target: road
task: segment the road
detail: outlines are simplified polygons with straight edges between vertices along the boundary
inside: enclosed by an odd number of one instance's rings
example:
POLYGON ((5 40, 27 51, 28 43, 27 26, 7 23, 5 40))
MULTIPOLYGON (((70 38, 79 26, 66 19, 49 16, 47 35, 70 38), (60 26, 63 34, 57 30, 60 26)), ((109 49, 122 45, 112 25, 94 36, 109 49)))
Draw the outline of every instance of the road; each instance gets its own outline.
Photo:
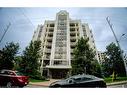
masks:
MULTIPOLYGON (((107 86, 107 88, 127 88, 127 84, 121 84, 117 85, 107 86)), ((28 85, 23 88, 47 88, 49 87, 40 86, 32 85, 28 85)))

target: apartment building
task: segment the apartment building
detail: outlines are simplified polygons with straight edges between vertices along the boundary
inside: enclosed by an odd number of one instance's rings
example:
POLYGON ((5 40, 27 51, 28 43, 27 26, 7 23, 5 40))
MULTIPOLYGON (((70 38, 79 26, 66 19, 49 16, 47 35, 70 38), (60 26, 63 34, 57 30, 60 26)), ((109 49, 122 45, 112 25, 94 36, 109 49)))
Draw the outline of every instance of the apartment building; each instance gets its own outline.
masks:
POLYGON ((40 60, 41 64, 40 69, 42 75, 47 76, 51 78, 63 78, 67 77, 70 73, 71 67, 71 61, 73 58, 73 51, 79 38, 84 37, 88 37, 89 39, 89 43, 90 47, 94 50, 96 54, 96 58, 98 59, 98 56, 94 40, 92 32, 92 30, 90 30, 89 25, 86 23, 82 23, 81 20, 73 20, 69 18, 69 14, 67 11, 63 10, 56 14, 56 19, 54 20, 46 20, 44 23, 44 25, 39 25, 34 33, 33 38, 32 40, 35 41, 35 40, 39 40, 42 42, 40 54, 41 52, 42 56, 40 60))
POLYGON ((101 51, 98 51, 98 58, 101 65, 105 60, 106 56, 106 53, 101 51))

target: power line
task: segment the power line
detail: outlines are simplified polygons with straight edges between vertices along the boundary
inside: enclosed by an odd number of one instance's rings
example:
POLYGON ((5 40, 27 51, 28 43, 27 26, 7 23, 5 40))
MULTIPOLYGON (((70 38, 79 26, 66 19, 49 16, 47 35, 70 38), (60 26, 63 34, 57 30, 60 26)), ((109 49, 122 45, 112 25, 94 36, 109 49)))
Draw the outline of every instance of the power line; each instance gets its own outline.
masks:
POLYGON ((35 29, 35 26, 34 25, 25 13, 19 8, 19 10, 21 10, 21 12, 31 24, 35 29))
POLYGON ((4 34, 2 36, 0 40, 0 44, 1 43, 5 35, 9 28, 11 24, 10 22, 7 26, 8 27, 4 30, 4 34))

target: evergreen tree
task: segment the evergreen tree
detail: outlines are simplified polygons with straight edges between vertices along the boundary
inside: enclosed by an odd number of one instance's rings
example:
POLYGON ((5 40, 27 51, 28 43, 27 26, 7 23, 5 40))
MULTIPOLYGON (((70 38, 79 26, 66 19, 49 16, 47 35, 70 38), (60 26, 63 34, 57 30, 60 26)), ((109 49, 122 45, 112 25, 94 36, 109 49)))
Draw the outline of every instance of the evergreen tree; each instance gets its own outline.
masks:
POLYGON ((6 46, 5 44, 5 47, 1 50, 1 54, 0 55, 1 55, 0 60, 0 70, 3 69, 11 69, 9 70, 13 69, 14 65, 14 60, 16 56, 16 55, 18 52, 19 48, 19 44, 17 43, 10 42, 9 44, 8 42, 6 46))
POLYGON ((126 71, 124 66, 124 62, 121 56, 121 52, 118 46, 115 45, 115 43, 112 43, 106 47, 107 51, 106 53, 108 57, 107 56, 107 60, 106 63, 105 63, 107 67, 103 67, 106 68, 108 68, 106 69, 110 71, 110 73, 108 74, 114 73, 116 79, 116 75, 119 76, 125 76, 126 75, 126 71))
POLYGON ((97 68, 101 68, 100 67, 99 63, 95 60, 95 54, 91 48, 89 47, 88 40, 90 39, 86 38, 88 39, 80 38, 82 39, 79 39, 74 50, 74 59, 72 63, 72 75, 82 74, 83 73, 88 74, 92 74, 97 76, 101 76, 101 69, 99 69, 97 68), (100 70, 100 72, 97 71, 100 70))
POLYGON ((40 65, 39 61, 40 55, 41 41, 35 41, 33 42, 31 41, 30 45, 27 47, 26 48, 23 52, 22 60, 19 66, 20 67, 20 71, 26 75, 31 77, 32 78, 37 78, 35 79, 40 78, 40 76, 39 69, 40 65))

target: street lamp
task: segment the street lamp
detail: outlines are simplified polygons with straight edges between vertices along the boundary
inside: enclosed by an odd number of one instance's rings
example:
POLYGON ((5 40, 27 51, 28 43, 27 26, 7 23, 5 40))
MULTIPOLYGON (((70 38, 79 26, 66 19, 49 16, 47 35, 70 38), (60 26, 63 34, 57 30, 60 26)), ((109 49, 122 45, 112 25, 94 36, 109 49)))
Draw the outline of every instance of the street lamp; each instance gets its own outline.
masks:
POLYGON ((126 35, 124 34, 122 34, 119 40, 120 43, 121 38, 126 35))
MULTIPOLYGON (((126 54, 124 57, 123 51, 121 51, 123 58, 124 63, 126 72, 127 74, 127 65, 125 61, 125 58, 126 54)), ((122 34, 119 40, 120 43, 122 37, 126 35, 127 34, 122 34)))
MULTIPOLYGON (((116 41, 118 48, 119 46, 120 51, 120 55, 122 58, 124 62, 125 72, 126 70, 126 77, 127 75, 127 68, 124 58, 123 53, 120 46, 119 42, 114 31, 111 23, 110 24, 110 20, 108 16, 106 19, 108 23, 113 34, 116 41)), ((123 35, 119 38, 122 39, 120 38, 126 34, 121 34, 123 35)))

